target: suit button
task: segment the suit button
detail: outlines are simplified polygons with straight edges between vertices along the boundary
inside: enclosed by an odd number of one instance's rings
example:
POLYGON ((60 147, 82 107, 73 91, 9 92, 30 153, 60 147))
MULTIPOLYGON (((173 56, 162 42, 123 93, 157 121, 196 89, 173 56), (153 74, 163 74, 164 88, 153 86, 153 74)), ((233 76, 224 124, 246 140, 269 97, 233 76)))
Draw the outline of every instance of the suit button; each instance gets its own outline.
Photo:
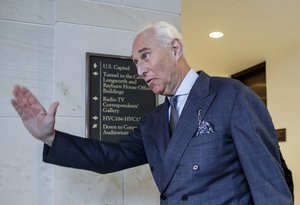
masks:
POLYGON ((181 199, 183 200, 181 201, 185 201, 188 200, 188 195, 182 195, 181 199))
POLYGON ((193 170, 196 171, 200 168, 199 167, 198 165, 193 165, 193 170))
POLYGON ((164 195, 162 195, 159 197, 163 200, 166 200, 168 198, 164 195))

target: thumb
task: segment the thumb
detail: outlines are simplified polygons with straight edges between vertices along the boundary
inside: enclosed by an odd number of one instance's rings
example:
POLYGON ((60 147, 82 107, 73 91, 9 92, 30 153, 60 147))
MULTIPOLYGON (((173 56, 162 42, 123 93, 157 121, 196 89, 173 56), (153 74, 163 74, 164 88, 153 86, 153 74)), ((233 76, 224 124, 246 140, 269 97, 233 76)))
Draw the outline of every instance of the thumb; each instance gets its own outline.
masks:
POLYGON ((58 105, 60 104, 58 103, 60 102, 56 101, 54 102, 49 106, 48 113, 54 117, 55 117, 58 105))

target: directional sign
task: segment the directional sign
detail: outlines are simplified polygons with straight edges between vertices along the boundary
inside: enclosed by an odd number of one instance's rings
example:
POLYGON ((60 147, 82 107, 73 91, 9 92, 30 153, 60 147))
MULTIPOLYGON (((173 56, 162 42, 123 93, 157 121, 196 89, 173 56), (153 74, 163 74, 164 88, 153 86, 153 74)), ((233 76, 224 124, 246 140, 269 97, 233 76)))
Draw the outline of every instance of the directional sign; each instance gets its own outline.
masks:
POLYGON ((145 83, 137 74, 135 66, 129 57, 113 56, 87 53, 87 60, 88 63, 87 68, 87 112, 87 134, 89 138, 98 139, 104 141, 116 142, 121 138, 127 136, 137 125, 140 119, 152 111, 156 105, 156 95, 149 89, 145 83))

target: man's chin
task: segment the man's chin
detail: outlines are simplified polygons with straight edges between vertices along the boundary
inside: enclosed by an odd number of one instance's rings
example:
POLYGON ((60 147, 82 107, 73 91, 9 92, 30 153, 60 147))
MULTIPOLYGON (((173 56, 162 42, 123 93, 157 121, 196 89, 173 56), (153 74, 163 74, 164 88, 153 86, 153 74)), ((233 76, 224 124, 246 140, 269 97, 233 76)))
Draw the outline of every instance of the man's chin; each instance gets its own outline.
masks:
POLYGON ((153 92, 156 94, 164 95, 163 92, 164 91, 159 88, 155 87, 150 87, 150 88, 152 91, 153 92))

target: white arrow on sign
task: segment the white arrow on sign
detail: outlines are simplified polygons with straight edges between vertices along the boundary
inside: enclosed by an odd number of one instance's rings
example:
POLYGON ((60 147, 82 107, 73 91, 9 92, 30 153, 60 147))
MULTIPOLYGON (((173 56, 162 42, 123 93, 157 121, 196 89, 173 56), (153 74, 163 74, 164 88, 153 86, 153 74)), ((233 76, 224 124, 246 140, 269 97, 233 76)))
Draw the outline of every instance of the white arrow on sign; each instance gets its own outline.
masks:
POLYGON ((94 63, 93 66, 95 68, 97 68, 98 67, 96 63, 94 63))

